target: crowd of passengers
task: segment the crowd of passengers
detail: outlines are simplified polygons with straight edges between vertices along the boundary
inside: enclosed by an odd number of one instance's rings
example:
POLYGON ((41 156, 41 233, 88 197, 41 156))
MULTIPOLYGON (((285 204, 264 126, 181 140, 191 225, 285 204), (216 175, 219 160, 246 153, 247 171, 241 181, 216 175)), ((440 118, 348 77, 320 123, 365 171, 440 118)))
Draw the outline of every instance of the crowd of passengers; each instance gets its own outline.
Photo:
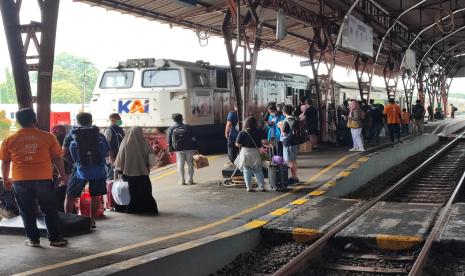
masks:
MULTIPOLYGON (((39 232, 36 222, 37 206, 44 215, 50 246, 65 246, 68 242, 60 236, 57 210, 75 214, 75 203, 88 183, 91 200, 90 219, 94 229, 101 196, 107 194, 107 181, 122 179, 128 183, 131 200, 128 205, 116 205, 115 210, 120 212, 158 214, 157 204, 152 194, 152 186, 149 176, 150 170, 167 155, 157 155, 153 148, 148 144, 140 127, 132 127, 125 133, 121 127, 122 123, 120 115, 116 113, 109 115, 110 125, 102 134, 98 128, 92 125, 92 114, 81 112, 76 117, 77 125, 69 129, 61 125, 54 126, 51 133, 38 130, 36 112, 31 108, 25 108, 16 112, 16 118, 21 130, 4 139, 0 148, 0 156, 3 179, 3 191, 13 190, 15 200, 24 224, 27 238, 25 246, 40 247, 39 232)), ((237 107, 228 114, 225 130, 229 162, 226 166, 236 166, 243 172, 247 190, 252 193, 252 176, 255 175, 259 191, 266 191, 262 167, 263 154, 273 158, 280 157, 291 171, 290 185, 299 183, 297 171, 297 157, 300 143, 293 142, 297 127, 305 130, 307 142, 313 149, 318 150, 319 123, 318 111, 311 99, 301 99, 299 107, 295 108, 291 105, 269 103, 265 112, 258 117, 249 116, 244 119, 241 132, 237 107)), ((408 133, 409 125, 413 120, 413 132, 422 134, 425 111, 419 100, 413 107, 411 115, 392 100, 385 106, 353 100, 344 102, 338 109, 337 116, 340 136, 350 128, 351 151, 365 151, 364 144, 374 141, 377 145, 382 131, 388 131, 391 142, 400 141, 400 132, 408 133)), ((183 123, 183 115, 172 114, 174 125, 167 130, 168 151, 176 154, 180 185, 195 185, 193 160, 198 148, 196 138, 190 126, 183 123), (187 176, 184 168, 187 162, 187 176)))

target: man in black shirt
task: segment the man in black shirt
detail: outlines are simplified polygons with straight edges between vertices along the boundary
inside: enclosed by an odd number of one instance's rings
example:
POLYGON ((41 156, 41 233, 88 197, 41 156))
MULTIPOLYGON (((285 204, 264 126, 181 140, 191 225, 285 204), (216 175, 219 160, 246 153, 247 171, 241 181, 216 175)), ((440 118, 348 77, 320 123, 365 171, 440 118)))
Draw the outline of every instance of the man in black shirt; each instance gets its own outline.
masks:
POLYGON ((176 124, 168 129, 168 138, 169 151, 176 153, 178 171, 180 178, 179 184, 184 185, 188 184, 190 185, 195 184, 193 180, 194 171, 193 156, 197 149, 198 149, 197 142, 191 127, 188 125, 183 124, 183 118, 182 114, 176 113, 172 115, 172 118, 175 123, 176 124), (184 166, 187 161, 188 169, 187 182, 186 184, 185 177, 184 166))

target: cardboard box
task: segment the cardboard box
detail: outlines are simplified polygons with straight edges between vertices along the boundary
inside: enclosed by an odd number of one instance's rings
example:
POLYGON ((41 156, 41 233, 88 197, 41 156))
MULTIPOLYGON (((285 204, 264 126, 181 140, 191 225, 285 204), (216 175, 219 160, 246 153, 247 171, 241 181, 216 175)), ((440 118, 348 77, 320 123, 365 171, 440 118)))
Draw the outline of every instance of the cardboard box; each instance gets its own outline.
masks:
POLYGON ((208 158, 202 155, 198 154, 199 155, 194 155, 193 159, 194 163, 194 167, 197 169, 198 169, 210 166, 209 165, 209 163, 208 158))
POLYGON ((309 141, 305 143, 299 145, 299 153, 310 153, 312 150, 312 145, 309 141))

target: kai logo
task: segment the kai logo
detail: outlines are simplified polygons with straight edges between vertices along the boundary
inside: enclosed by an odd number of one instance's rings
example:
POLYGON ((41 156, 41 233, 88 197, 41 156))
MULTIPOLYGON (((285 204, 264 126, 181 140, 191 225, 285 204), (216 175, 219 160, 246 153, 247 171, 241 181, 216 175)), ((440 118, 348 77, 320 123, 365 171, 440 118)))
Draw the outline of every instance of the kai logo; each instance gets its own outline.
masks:
POLYGON ((118 113, 149 113, 149 100, 147 99, 120 99, 118 102, 118 113))

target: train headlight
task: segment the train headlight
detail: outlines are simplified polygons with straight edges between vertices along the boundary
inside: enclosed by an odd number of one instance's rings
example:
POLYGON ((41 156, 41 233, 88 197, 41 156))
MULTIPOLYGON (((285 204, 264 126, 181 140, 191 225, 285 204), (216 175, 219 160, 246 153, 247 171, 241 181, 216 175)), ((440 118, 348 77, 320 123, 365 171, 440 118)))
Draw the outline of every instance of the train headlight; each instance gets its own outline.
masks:
POLYGON ((156 60, 155 61, 155 66, 158 67, 169 67, 168 61, 164 59, 158 59, 156 60))

